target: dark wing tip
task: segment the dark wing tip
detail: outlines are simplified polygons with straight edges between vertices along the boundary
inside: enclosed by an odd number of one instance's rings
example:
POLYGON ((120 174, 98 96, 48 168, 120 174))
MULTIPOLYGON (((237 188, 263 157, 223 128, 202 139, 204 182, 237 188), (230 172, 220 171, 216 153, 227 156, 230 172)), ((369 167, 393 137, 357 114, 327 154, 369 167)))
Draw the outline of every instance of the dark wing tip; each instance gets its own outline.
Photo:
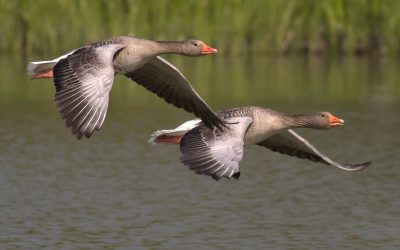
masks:
MULTIPOLYGON (((219 181, 221 178, 221 176, 213 175, 208 175, 211 176, 212 179, 216 181, 219 181)), ((204 174, 202 173, 197 173, 200 174, 204 174)))
POLYGON ((232 177, 236 179, 237 180, 238 180, 241 174, 241 172, 237 172, 233 174, 232 177))
MULTIPOLYGON (((223 177, 224 177, 231 180, 233 177, 236 180, 238 180, 241 174, 241 172, 236 172, 230 176, 227 176, 223 175, 225 176, 215 175, 211 175, 212 179, 216 180, 214 181, 218 181, 223 177)), ((200 174, 205 174, 203 173, 197 173, 200 174)))
POLYGON ((351 171, 357 171, 362 170, 368 167, 372 162, 373 161, 368 161, 364 163, 356 164, 348 165, 348 169, 351 171))
MULTIPOLYGON (((362 170, 366 168, 373 162, 370 161, 368 161, 364 163, 354 164, 341 165, 339 164, 335 165, 343 170, 350 171, 357 171, 362 170)), ((331 165, 333 164, 328 164, 331 165)))
POLYGON ((219 130, 223 130, 223 129, 228 127, 226 122, 213 111, 211 110, 208 111, 210 112, 197 112, 194 108, 194 112, 193 113, 202 120, 203 124, 207 127, 212 130, 215 127, 219 129, 219 130))

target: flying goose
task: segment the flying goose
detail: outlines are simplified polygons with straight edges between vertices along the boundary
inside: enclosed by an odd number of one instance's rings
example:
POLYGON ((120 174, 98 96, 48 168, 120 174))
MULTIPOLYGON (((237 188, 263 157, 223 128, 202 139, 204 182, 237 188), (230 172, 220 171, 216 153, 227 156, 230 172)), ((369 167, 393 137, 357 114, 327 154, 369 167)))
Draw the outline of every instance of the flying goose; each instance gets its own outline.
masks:
POLYGON ((181 155, 180 160, 196 173, 210 176, 217 181, 222 177, 239 179, 240 174, 239 163, 242 159, 244 146, 255 144, 280 153, 330 165, 348 171, 355 171, 363 169, 369 166, 371 162, 367 162, 359 164, 350 164, 346 165, 335 162, 320 152, 309 142, 291 129, 298 128, 327 129, 343 125, 344 121, 327 112, 319 112, 309 115, 289 115, 269 109, 258 107, 240 107, 242 108, 229 109, 218 113, 219 117, 226 121, 227 127, 221 130, 208 128, 198 119, 186 122, 174 129, 168 130, 160 130, 153 133, 149 141, 154 144, 180 144, 181 155))
POLYGON ((79 139, 83 136, 90 137, 94 130, 100 130, 106 115, 109 100, 109 95, 115 75, 124 75, 156 94, 167 102, 194 114, 201 119, 205 125, 211 128, 224 126, 222 121, 192 87, 183 74, 174 66, 158 55, 165 54, 175 54, 189 56, 201 56, 216 53, 216 49, 210 47, 203 42, 198 40, 174 41, 156 41, 143 39, 130 36, 111 37, 106 40, 83 46, 53 60, 48 61, 30 62, 28 66, 28 73, 31 79, 44 78, 53 78, 56 87, 55 102, 62 117, 65 121, 66 126, 71 128, 72 133, 79 139))

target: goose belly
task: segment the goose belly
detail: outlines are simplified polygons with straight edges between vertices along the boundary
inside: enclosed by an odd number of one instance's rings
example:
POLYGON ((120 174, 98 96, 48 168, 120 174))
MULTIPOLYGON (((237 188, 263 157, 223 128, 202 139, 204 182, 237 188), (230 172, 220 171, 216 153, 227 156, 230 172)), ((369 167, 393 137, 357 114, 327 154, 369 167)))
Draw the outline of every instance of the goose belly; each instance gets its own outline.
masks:
POLYGON ((257 115, 259 116, 254 116, 254 121, 250 126, 247 131, 245 135, 244 140, 245 145, 255 144, 257 143, 265 140, 271 136, 285 129, 282 125, 279 119, 278 119, 274 116, 268 115, 268 114, 263 116, 257 115))
POLYGON ((253 129, 249 128, 244 138, 244 144, 247 145, 255 144, 259 142, 263 141, 272 135, 276 133, 277 133, 277 131, 273 129, 267 129, 261 130, 253 129))
POLYGON ((141 58, 132 58, 128 61, 126 61, 122 62, 117 60, 114 61, 113 66, 116 74, 125 74, 129 72, 133 71, 141 67, 145 64, 145 61, 141 58))
POLYGON ((143 53, 139 50, 128 49, 124 49, 114 58, 113 65, 114 69, 117 74, 125 74, 140 68, 141 67, 151 59, 152 57, 149 56, 143 53))

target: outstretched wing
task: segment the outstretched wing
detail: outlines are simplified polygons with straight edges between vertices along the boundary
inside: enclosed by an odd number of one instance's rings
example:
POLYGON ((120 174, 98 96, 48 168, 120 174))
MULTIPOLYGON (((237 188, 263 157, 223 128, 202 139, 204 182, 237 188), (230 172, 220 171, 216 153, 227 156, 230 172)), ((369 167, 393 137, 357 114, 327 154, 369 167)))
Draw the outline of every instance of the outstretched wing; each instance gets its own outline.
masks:
POLYGON ((213 111, 192 87, 188 81, 180 71, 174 66, 162 58, 158 56, 145 64, 140 68, 126 74, 125 75, 138 83, 165 100, 165 101, 196 115, 197 117, 201 118, 205 125, 210 128, 214 127, 222 128, 224 123, 213 111))
POLYGON ((350 164, 346 165, 338 163, 332 160, 320 152, 310 143, 305 139, 295 132, 290 129, 289 130, 278 133, 259 143, 256 145, 262 146, 268 148, 273 151, 288 155, 310 160, 316 162, 320 162, 325 164, 334 166, 347 171, 355 171, 363 169, 369 166, 372 162, 367 162, 359 164, 350 164))
POLYGON ((186 133, 183 137, 180 144, 180 149, 182 154, 180 158, 183 164, 188 166, 190 170, 194 170, 198 174, 210 175, 213 179, 218 180, 223 177, 229 178, 233 177, 237 179, 240 175, 239 168, 239 162, 241 161, 243 154, 243 140, 246 130, 253 121, 252 117, 233 117, 226 120, 229 123, 228 128, 221 130, 215 128, 212 130, 203 125, 198 126, 186 133))
POLYGON ((125 46, 118 44, 108 44, 99 46, 85 46, 60 61, 53 68, 55 88, 56 86, 55 102, 62 117, 65 121, 66 126, 71 128, 72 133, 80 139, 84 135, 89 138, 94 130, 99 130, 105 118, 107 110, 110 90, 114 79, 113 58, 114 54, 125 46))

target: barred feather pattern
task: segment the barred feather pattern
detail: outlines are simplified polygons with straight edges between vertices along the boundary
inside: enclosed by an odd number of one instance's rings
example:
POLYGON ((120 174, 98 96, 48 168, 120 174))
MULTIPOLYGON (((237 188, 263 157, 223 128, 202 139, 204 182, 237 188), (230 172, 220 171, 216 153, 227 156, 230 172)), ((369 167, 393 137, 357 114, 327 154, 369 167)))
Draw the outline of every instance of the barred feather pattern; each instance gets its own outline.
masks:
POLYGON ((168 103, 172 104, 178 108, 182 108, 190 113, 194 113, 197 117, 201 118, 204 124, 209 128, 216 127, 220 128, 224 127, 224 123, 192 87, 188 81, 177 68, 162 58, 158 56, 148 62, 140 68, 126 74, 125 75, 155 94, 164 99, 168 103))
POLYGON ((59 61, 55 66, 53 70, 54 74, 54 81, 56 89, 55 102, 62 117, 65 121, 66 126, 71 128, 72 133, 79 139, 84 136, 90 137, 94 130, 99 130, 103 124, 107 111, 109 96, 109 92, 111 89, 114 77, 114 71, 112 61, 115 52, 124 47, 123 45, 115 44, 110 44, 97 47, 89 46, 82 47, 66 58, 59 61))
POLYGON ((247 127, 252 123, 253 119, 249 117, 232 117, 227 119, 228 127, 221 130, 215 128, 211 130, 207 127, 203 125, 198 126, 186 133, 183 137, 180 144, 180 149, 182 154, 180 158, 183 164, 187 166, 196 173, 210 176, 217 181, 223 177, 230 178, 239 178, 240 174, 239 169, 239 163, 243 156, 243 148, 244 144, 243 139, 247 127))
POLYGON ((261 142, 257 143, 257 145, 265 147, 273 151, 304 159, 307 159, 316 162, 318 162, 336 167, 346 171, 358 171, 367 167, 372 163, 369 161, 361 163, 351 164, 342 164, 334 161, 327 156, 322 153, 318 150, 309 142, 304 138, 297 133, 290 129, 287 130, 280 132, 271 136, 265 140, 261 142))
POLYGON ((307 159, 316 162, 320 162, 328 165, 330 164, 322 159, 319 155, 314 152, 308 147, 299 141, 294 138, 288 131, 282 131, 281 133, 275 134, 271 136, 265 140, 257 144, 257 145, 265 147, 269 149, 274 152, 279 152, 277 153, 285 154, 303 159, 307 159))

